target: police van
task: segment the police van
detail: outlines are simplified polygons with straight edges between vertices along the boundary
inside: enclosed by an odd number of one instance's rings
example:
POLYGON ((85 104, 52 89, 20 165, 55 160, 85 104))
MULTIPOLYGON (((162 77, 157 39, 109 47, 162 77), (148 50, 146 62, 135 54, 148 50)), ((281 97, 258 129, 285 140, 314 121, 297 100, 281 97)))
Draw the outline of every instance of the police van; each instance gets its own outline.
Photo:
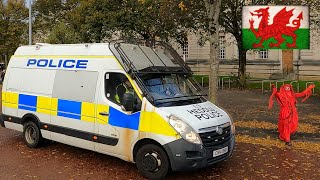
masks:
POLYGON ((178 171, 205 167, 228 158, 233 152, 235 141, 235 130, 233 122, 229 115, 223 110, 207 100, 201 93, 201 88, 192 77, 192 72, 177 53, 162 45, 154 49, 140 45, 115 42, 113 43, 85 44, 63 44, 59 45, 41 44, 19 47, 11 58, 4 79, 2 91, 2 111, 1 126, 23 132, 24 142, 31 148, 38 147, 46 139, 102 153, 135 163, 138 169, 144 177, 152 179, 163 179, 169 170, 178 171))

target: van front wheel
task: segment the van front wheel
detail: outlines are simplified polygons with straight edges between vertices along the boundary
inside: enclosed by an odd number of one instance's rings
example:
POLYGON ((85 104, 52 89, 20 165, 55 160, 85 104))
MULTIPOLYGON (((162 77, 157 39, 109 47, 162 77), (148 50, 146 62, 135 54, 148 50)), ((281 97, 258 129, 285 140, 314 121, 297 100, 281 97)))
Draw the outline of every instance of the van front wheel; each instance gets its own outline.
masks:
POLYGON ((164 179, 169 170, 169 160, 167 155, 162 148, 156 145, 152 144, 147 144, 140 148, 137 153, 136 160, 136 165, 138 169, 142 174, 145 177, 149 179, 164 179))
POLYGON ((41 132, 40 131, 38 127, 35 123, 30 121, 24 124, 23 132, 24 140, 27 146, 31 148, 35 148, 39 146, 42 140, 41 132))

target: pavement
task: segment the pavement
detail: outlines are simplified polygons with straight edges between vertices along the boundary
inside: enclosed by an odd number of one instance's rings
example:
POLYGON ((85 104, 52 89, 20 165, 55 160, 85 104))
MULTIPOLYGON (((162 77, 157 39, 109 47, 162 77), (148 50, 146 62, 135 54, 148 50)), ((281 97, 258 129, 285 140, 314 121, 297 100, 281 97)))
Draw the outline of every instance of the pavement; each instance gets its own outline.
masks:
MULTIPOLYGON (((261 91, 241 91, 236 89, 219 91, 219 106, 228 111, 232 117, 236 125, 236 145, 234 153, 230 158, 223 162, 218 163, 210 167, 194 171, 182 172, 173 172, 168 175, 167 179, 282 179, 320 179, 320 96, 313 96, 304 103, 298 102, 299 124, 298 132, 293 138, 293 147, 288 147, 278 139, 277 122, 279 107, 275 101, 273 110, 267 110, 270 93, 261 93, 261 91)), ((0 127, 0 179, 94 179, 143 179, 134 164, 109 156, 54 142, 48 143, 44 146, 36 149, 31 149, 26 146, 23 141, 22 134, 18 132, 0 127)))

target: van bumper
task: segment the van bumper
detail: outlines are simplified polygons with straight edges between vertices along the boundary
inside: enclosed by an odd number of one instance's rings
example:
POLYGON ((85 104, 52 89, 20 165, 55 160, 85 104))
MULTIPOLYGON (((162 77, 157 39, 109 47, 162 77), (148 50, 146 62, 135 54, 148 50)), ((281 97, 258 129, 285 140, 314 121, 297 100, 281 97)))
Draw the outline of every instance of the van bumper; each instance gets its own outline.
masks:
POLYGON ((5 126, 3 118, 3 115, 1 113, 0 118, 0 124, 2 127, 6 127, 5 126))
POLYGON ((165 145, 164 146, 170 159, 171 167, 173 171, 183 171, 197 169, 207 167, 211 165, 224 160, 231 156, 234 149, 235 143, 235 136, 230 134, 230 140, 224 143, 217 146, 211 147, 205 147, 201 145, 190 143, 182 138, 178 140, 172 142, 165 145), (223 148, 228 146, 228 152, 217 157, 213 157, 213 151, 223 148))

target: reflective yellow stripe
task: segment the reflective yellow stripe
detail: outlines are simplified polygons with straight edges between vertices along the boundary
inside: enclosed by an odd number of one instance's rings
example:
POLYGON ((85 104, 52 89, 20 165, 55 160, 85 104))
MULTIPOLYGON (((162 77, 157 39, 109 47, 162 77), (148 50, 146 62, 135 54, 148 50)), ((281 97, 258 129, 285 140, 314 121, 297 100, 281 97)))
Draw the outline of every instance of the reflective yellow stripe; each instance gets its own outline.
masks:
POLYGON ((51 115, 57 116, 58 110, 58 99, 56 98, 52 98, 51 101, 51 115))
POLYGON ((143 132, 147 132, 169 136, 174 136, 176 137, 178 135, 176 131, 169 125, 169 123, 164 120, 158 113, 154 112, 141 112, 139 128, 139 130, 143 132))
MULTIPOLYGON (((171 127, 169 123, 156 112, 150 112, 140 111, 139 127, 139 131, 143 132, 156 134, 174 137, 178 138, 179 134, 171 127)), ((81 102, 81 120, 90 123, 96 123, 100 124, 105 125, 109 123, 109 116, 103 116, 98 113, 103 112, 109 113, 109 106, 100 104, 96 104, 87 102, 81 102)), ((57 116, 58 112, 58 99, 54 98, 37 96, 36 112, 46 114, 50 114, 53 116, 57 116)), ((19 94, 11 92, 2 92, 3 97, 3 103, 7 107, 14 108, 18 109, 19 99, 19 94)))
POLYGON ((97 106, 97 108, 96 115, 98 123, 101 124, 108 124, 108 117, 110 116, 103 116, 98 113, 102 112, 106 112, 109 113, 109 106, 99 104, 95 106, 97 106))
POLYGON ((6 97, 5 96, 6 101, 5 106, 12 108, 18 108, 18 104, 19 94, 10 92, 7 92, 5 93, 6 97))
MULTIPOLYGON (((142 111, 140 114, 139 130, 143 132, 147 132, 169 136, 177 137, 177 133, 158 113, 154 112, 148 112, 142 111)), ((95 122, 95 118, 97 123, 102 124, 108 124, 109 116, 103 116, 98 113, 103 112, 109 113, 109 106, 100 104, 97 105, 93 103, 85 102, 81 102, 81 120, 88 122, 95 122)), ((37 96, 36 112, 46 114, 50 114, 57 117, 58 102, 58 98, 54 98, 37 96)), ((10 92, 1 92, 4 97, 3 101, 5 102, 6 107, 18 108, 18 104, 19 94, 10 92)))
MULTIPOLYGON (((101 112, 105 112, 109 113, 109 106, 98 104, 100 105, 97 105, 93 103, 85 102, 81 102, 81 120, 89 122, 95 122, 95 118, 97 118, 97 122, 101 124, 108 124, 108 116, 103 116, 98 113, 101 112)), ((54 116, 57 116, 58 112, 58 99, 56 98, 37 96, 36 112, 46 114, 50 114, 54 116)), ((10 92, 2 92, 2 105, 8 107, 18 109, 19 99, 19 94, 10 92)))
POLYGON ((117 58, 115 56, 114 58, 120 67, 122 71, 123 70, 125 69, 123 67, 117 58))
POLYGON ((51 110, 51 102, 52 98, 48 97, 44 97, 38 96, 37 99, 37 107, 36 112, 47 114, 50 114, 51 110))
POLYGON ((93 103, 83 102, 82 101, 81 108, 81 120, 89 122, 94 122, 95 116, 95 105, 93 103))

